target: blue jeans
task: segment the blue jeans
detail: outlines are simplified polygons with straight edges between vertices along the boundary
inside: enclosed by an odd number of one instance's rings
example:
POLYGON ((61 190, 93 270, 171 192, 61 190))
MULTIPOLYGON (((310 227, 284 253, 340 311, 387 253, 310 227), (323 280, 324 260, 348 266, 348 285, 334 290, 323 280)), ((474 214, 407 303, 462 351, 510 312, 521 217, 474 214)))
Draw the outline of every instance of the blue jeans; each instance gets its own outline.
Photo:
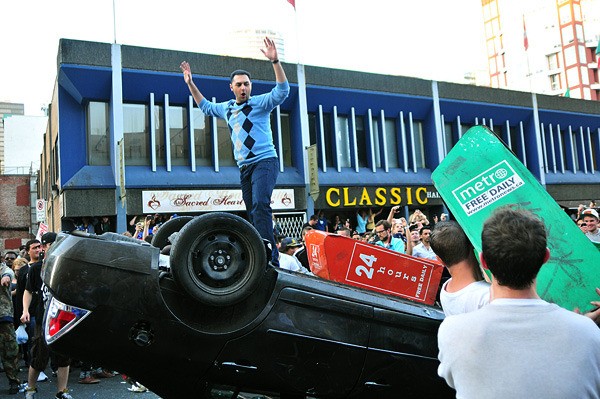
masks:
POLYGON ((272 246, 272 262, 275 266, 279 265, 279 258, 273 231, 273 225, 271 203, 271 197, 279 172, 279 163, 277 158, 267 158, 240 168, 240 179, 243 199, 245 203, 249 221, 255 228, 263 239, 268 240, 272 246))

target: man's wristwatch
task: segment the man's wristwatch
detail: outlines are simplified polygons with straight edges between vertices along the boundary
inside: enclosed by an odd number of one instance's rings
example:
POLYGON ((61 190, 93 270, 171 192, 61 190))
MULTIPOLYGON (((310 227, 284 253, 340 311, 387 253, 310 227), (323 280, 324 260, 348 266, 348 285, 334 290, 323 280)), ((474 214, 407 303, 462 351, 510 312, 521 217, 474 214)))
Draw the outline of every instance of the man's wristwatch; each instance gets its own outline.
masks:
POLYGON ((273 63, 271 64, 275 64, 279 63, 279 59, 277 59, 270 61, 273 63))

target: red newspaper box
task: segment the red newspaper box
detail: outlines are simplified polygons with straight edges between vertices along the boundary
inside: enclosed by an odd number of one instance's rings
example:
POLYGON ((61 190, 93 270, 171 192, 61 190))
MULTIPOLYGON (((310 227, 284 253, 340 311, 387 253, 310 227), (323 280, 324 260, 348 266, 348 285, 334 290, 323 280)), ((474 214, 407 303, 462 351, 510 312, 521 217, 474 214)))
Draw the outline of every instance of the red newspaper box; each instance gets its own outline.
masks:
POLYGON ((433 306, 438 291, 443 270, 443 266, 439 263, 428 259, 418 258, 396 252, 376 245, 368 244, 346 237, 335 234, 330 234, 316 230, 310 230, 305 237, 308 257, 311 270, 314 274, 322 278, 386 294, 394 295, 433 306))

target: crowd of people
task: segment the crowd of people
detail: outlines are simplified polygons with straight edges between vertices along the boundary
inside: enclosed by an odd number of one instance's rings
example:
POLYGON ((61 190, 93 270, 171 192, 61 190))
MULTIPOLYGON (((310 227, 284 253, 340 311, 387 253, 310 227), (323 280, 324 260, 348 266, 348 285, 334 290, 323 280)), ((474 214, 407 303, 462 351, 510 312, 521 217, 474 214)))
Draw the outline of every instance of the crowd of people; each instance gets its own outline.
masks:
MULTIPOLYGON (((566 397, 574 391, 577 397, 597 397, 600 384, 600 366, 597 361, 600 350, 600 331, 594 323, 600 323, 600 301, 590 302, 596 309, 580 316, 539 299, 535 289, 537 272, 549 257, 546 228, 543 222, 530 211, 513 207, 500 208, 483 224, 482 251, 479 260, 462 227, 443 214, 430 220, 418 209, 407 219, 397 216, 400 207, 392 207, 387 216, 379 217, 384 211, 362 210, 357 212, 355 224, 338 216, 330 223, 322 211, 312 215, 302 228, 300 237, 284 237, 274 218, 273 227, 279 260, 278 266, 295 272, 311 275, 305 239, 308 230, 315 229, 330 232, 411 255, 440 261, 450 276, 440 288, 440 302, 446 318, 439 330, 439 374, 462 397, 481 397, 480 392, 491 392, 487 397, 518 397, 518 392, 536 392, 538 397, 566 397), (524 352, 541 364, 550 364, 551 381, 541 384, 529 379, 509 387, 482 379, 482 375, 501 375, 503 380, 514 378, 524 352), (548 351, 547 348, 569 348, 569 355, 556 356, 556 351, 548 351), (492 276, 491 284, 484 280, 480 265, 489 270, 492 276), (573 383, 576 379, 583 372, 586 376, 581 383, 573 383), (537 337, 535 341, 527 340, 532 334, 537 337), (541 338, 550 330, 560 332, 547 335, 541 338), (493 358, 501 360, 489 362, 490 352, 493 358), (473 356, 463 356, 468 350, 473 356), (473 367, 474 362, 485 367, 473 367)), ((19 251, 5 250, 0 267, 0 355, 11 395, 24 390, 27 399, 34 399, 38 382, 49 379, 44 373, 48 364, 56 378, 57 399, 71 399, 66 383, 72 360, 50 352, 44 340, 41 322, 48 297, 40 275, 43 257, 56 238, 56 233, 46 233, 41 238, 28 241, 19 251), (24 343, 17 343, 15 332, 21 325, 25 325, 29 340, 24 343), (27 382, 18 379, 19 363, 28 369, 27 382)), ((162 224, 178 215, 155 214, 131 217, 126 235, 150 242, 162 224)), ((600 242, 598 210, 582 206, 574 219, 581 230, 592 242, 600 242)), ((80 362, 80 383, 94 384, 117 374, 98 365, 80 362)), ((83 218, 77 228, 95 234, 112 230, 109 218, 83 218)), ((132 392, 145 392, 147 388, 133 380, 128 380, 132 392)))
POLYGON ((4 255, 1 267, 0 320, 0 355, 5 373, 9 383, 9 395, 24 391, 27 399, 34 398, 38 382, 49 380, 44 371, 51 361, 53 372, 56 376, 57 392, 55 398, 60 399, 71 399, 67 386, 70 362, 68 358, 49 351, 44 336, 42 321, 49 294, 42 281, 41 273, 44 255, 57 238, 55 233, 49 232, 42 235, 40 240, 36 239, 28 240, 21 252, 7 251, 4 255), (22 325, 26 327, 27 339, 19 345, 17 341, 15 331, 22 325), (21 363, 28 370, 27 381, 23 384, 18 375, 21 363))
MULTIPOLYGON (((408 221, 403 217, 396 217, 400 211, 400 206, 393 206, 387 216, 377 217, 383 213, 383 208, 377 211, 370 209, 361 209, 356 213, 354 223, 348 218, 344 220, 338 215, 334 216, 331 222, 326 216, 324 210, 312 215, 302 227, 301 237, 293 237, 301 241, 304 236, 306 227, 345 236, 367 243, 382 246, 395 251, 422 258, 435 259, 435 255, 429 244, 429 234, 434 225, 439 221, 446 221, 449 215, 442 213, 439 218, 434 214, 431 223, 421 210, 417 209, 410 215, 408 221)), ((274 221, 274 232, 279 241, 285 238, 277 227, 278 222, 274 221)))
MULTIPOLYGON (((41 274, 44 256, 56 239, 57 233, 47 232, 38 239, 30 240, 18 250, 8 250, 3 254, 0 266, 0 353, 2 368, 9 382, 9 395, 24 392, 26 399, 34 399, 37 391, 37 384, 49 380, 46 370, 49 365, 52 374, 56 379, 57 392, 54 398, 61 399, 72 399, 67 386, 69 373, 72 363, 81 369, 78 382, 82 384, 97 384, 104 378, 113 378, 117 373, 86 362, 76 361, 49 350, 45 340, 42 322, 49 298, 47 289, 43 283, 41 274), (27 370, 27 381, 21 381, 18 374, 22 370, 27 370), (19 333, 19 342, 16 331, 24 328, 25 334, 19 333)), ((129 390, 135 392, 144 392, 148 390, 136 381, 128 381, 132 384, 129 390)))
POLYGON ((418 208, 411 214, 408 223, 405 217, 395 218, 400 211, 400 206, 394 206, 390 210, 386 218, 377 218, 384 210, 361 209, 356 214, 356 220, 354 224, 348 219, 343 220, 336 214, 330 223, 323 210, 310 216, 307 222, 302 226, 300 237, 289 237, 282 234, 281 229, 275 217, 273 217, 273 230, 279 255, 279 266, 291 270, 306 274, 311 274, 305 238, 307 232, 313 229, 333 233, 366 243, 381 246, 394 251, 418 257, 429 259, 436 259, 436 256, 430 245, 429 240, 432 225, 439 221, 447 221, 447 214, 442 214, 439 219, 436 215, 432 224, 418 208))

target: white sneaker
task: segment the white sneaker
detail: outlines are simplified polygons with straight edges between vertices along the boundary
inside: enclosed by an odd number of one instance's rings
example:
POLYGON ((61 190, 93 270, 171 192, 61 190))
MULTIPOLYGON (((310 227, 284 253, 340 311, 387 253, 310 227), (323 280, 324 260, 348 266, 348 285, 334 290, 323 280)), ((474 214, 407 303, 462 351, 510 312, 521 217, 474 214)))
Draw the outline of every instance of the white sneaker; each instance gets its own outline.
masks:
POLYGON ((134 392, 140 393, 147 392, 147 388, 141 384, 140 384, 136 382, 133 384, 132 384, 131 388, 128 388, 129 391, 134 392))
POLYGON ((43 371, 41 371, 37 379, 38 382, 43 382, 48 381, 49 378, 48 377, 43 371))

